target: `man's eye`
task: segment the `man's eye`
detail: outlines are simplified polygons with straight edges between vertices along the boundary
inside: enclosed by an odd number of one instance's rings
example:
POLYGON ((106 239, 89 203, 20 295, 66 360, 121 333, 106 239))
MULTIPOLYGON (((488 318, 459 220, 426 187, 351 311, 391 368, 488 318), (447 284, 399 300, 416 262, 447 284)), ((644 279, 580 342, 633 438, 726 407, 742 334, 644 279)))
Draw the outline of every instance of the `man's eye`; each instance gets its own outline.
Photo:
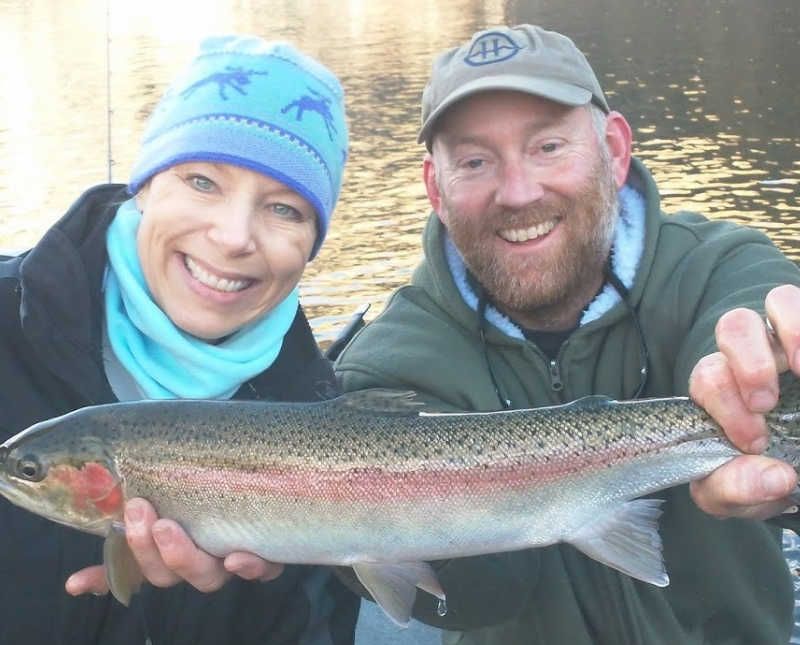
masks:
POLYGON ((546 153, 548 153, 555 152, 559 146, 555 143, 547 143, 543 145, 542 144, 541 150, 546 153))
POLYGON ((483 160, 481 159, 470 159, 465 164, 468 168, 472 169, 476 169, 480 168, 483 164, 483 160))
POLYGON ((210 192, 214 187, 214 182, 207 178, 200 175, 190 176, 189 180, 192 186, 198 190, 202 192, 210 192))

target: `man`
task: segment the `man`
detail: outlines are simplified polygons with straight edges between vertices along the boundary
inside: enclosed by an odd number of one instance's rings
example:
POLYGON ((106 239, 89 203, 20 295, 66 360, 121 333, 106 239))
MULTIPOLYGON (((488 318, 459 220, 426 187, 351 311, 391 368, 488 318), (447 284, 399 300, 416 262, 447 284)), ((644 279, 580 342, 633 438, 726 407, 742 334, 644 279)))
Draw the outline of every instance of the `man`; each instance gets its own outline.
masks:
POLYGON ((631 129, 622 114, 611 111, 589 63, 567 37, 532 25, 479 31, 468 43, 439 55, 423 95, 421 141, 427 145, 423 176, 433 211, 424 233, 425 258, 409 285, 395 293, 384 312, 353 339, 336 364, 346 390, 383 387, 415 390, 435 408, 470 410, 533 407, 569 401, 592 393, 624 398, 689 394, 716 418, 734 444, 746 453, 701 481, 658 493, 667 500, 660 526, 671 584, 664 589, 634 580, 564 545, 436 563, 438 576, 447 595, 448 614, 437 616, 435 598, 418 592, 414 616, 445 629, 443 642, 467 644, 787 643, 792 625, 792 588, 781 550, 779 525, 758 520, 778 515, 785 526, 794 520, 783 512, 798 479, 789 465, 760 456, 767 438, 763 414, 777 403, 777 375, 787 364, 800 375, 800 288, 800 272, 759 232, 685 212, 668 217, 660 211, 657 186, 643 165, 631 156, 631 129), (774 334, 764 325, 767 312, 774 334))

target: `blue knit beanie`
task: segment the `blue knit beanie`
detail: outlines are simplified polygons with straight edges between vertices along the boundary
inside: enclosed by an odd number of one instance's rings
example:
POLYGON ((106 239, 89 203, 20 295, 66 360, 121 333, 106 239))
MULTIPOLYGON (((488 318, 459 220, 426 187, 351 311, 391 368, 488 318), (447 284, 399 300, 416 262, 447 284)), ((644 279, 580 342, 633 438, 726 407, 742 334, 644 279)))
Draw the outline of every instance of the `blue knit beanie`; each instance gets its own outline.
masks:
POLYGON ((348 142, 342 89, 337 79, 326 67, 284 42, 269 42, 253 36, 218 36, 204 39, 197 56, 170 86, 149 119, 128 188, 134 195, 151 176, 174 165, 190 161, 224 162, 254 170, 280 181, 307 199, 315 208, 318 218, 318 235, 310 257, 315 256, 324 239, 340 189, 348 142))

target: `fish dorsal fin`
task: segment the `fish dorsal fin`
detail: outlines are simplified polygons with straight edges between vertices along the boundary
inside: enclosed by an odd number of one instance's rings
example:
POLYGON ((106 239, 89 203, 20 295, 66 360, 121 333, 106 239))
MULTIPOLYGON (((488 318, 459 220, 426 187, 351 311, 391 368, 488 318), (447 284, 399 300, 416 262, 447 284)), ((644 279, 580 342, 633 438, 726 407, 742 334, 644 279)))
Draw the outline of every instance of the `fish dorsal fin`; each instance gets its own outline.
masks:
POLYGON ((582 526, 573 534, 565 537, 565 541, 571 544, 590 557, 637 579, 662 587, 669 585, 669 578, 664 567, 662 551, 662 542, 658 530, 658 520, 662 512, 661 506, 665 501, 660 499, 636 499, 615 506, 608 510, 596 514, 593 519, 582 526))
POLYGON ((103 557, 107 582, 110 590, 114 597, 125 606, 129 606, 132 597, 139 589, 144 579, 138 564, 129 547, 126 539, 124 525, 118 521, 113 521, 103 545, 103 557))
POLYGON ((336 399, 340 404, 362 411, 377 413, 392 413, 404 415, 416 414, 425 406, 422 402, 416 399, 416 393, 412 391, 383 388, 373 388, 357 391, 348 392, 336 399))
POLYGON ((402 627, 407 627, 410 621, 417 587, 444 601, 445 595, 431 566, 424 562, 382 563, 368 563, 362 562, 352 566, 359 580, 372 596, 375 601, 392 621, 402 627))

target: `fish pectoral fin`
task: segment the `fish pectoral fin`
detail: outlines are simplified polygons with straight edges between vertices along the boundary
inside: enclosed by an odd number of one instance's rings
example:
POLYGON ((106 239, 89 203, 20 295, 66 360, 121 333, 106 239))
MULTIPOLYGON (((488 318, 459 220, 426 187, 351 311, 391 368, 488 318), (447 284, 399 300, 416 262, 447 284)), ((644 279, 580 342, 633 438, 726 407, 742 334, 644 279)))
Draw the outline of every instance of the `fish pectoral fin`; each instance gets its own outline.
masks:
POLYGON ((433 569, 427 562, 373 563, 362 562, 354 565, 353 568, 359 580, 372 596, 374 600, 393 622, 402 627, 408 627, 410 620, 417 587, 444 601, 445 595, 433 569))
POLYGON ((103 557, 107 582, 110 590, 114 597, 125 606, 129 606, 133 594, 138 591, 144 578, 140 568, 127 543, 124 526, 121 522, 114 521, 111 525, 109 532, 106 537, 103 548, 103 557))
POLYGON ((590 557, 637 579, 662 587, 669 585, 669 579, 663 562, 662 543, 658 528, 658 520, 662 513, 661 506, 665 500, 655 499, 636 499, 613 507, 611 511, 584 525, 574 534, 564 539, 590 557))

